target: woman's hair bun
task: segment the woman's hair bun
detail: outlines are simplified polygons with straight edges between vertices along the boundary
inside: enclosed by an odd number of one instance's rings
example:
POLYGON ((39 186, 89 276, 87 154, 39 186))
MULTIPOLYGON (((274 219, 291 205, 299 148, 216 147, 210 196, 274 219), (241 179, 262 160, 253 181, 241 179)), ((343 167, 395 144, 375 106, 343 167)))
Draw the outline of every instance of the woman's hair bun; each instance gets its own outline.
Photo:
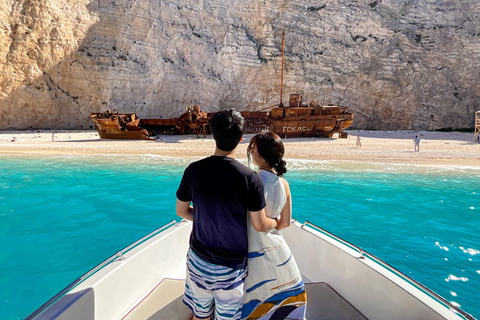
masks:
POLYGON ((274 168, 277 173, 278 176, 281 176, 287 172, 287 170, 286 165, 287 165, 286 161, 282 160, 277 164, 276 164, 274 168))

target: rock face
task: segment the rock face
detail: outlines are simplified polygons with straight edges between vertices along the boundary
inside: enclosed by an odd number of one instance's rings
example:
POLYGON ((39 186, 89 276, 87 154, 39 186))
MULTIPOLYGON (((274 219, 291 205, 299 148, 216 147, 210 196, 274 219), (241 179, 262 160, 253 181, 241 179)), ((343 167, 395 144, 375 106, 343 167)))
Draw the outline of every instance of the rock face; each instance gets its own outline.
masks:
POLYGON ((290 93, 302 93, 305 102, 313 100, 321 104, 348 106, 355 114, 354 127, 360 129, 408 129, 431 130, 446 128, 473 128, 474 112, 480 109, 480 2, 476 0, 374 0, 364 1, 330 0, 250 1, 230 0, 3 0, 0 4, 0 129, 22 129, 35 128, 78 129, 91 127, 90 113, 112 109, 121 112, 136 112, 141 118, 174 117, 184 112, 184 108, 198 103, 205 112, 233 108, 240 110, 259 110, 278 103, 280 99, 280 77, 282 30, 286 32, 285 45, 284 103, 290 93))

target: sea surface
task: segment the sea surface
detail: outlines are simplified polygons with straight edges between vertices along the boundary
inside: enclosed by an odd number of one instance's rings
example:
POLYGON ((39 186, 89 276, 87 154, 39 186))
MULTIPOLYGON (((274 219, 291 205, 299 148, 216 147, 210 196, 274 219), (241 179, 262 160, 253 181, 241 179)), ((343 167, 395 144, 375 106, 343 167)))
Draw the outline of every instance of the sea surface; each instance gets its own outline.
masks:
MULTIPOLYGON (((163 225, 178 218, 175 214, 175 192, 184 169, 193 159, 179 159, 155 156, 62 156, 36 157, 0 156, 0 319, 23 319, 55 294, 86 272, 131 243, 163 225)), ((382 164, 339 161, 309 161, 289 160, 286 177, 291 186, 293 202, 293 217, 302 222, 307 220, 356 245, 378 257, 480 319, 480 172, 479 168, 382 164)))

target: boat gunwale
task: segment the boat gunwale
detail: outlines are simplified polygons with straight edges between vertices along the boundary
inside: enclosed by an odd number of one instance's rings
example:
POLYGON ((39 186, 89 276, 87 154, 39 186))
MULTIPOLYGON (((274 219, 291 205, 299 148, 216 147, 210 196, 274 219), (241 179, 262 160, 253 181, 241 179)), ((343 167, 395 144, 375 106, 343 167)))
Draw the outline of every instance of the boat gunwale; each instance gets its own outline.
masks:
MULTIPOLYGON (((351 249, 358 252, 359 256, 354 258, 361 260, 367 258, 384 268, 421 291, 451 310, 464 318, 468 320, 477 320, 475 317, 449 302, 443 297, 419 282, 410 277, 389 264, 376 256, 355 245, 312 223, 307 220, 302 224, 300 226, 301 230, 310 231, 304 227, 309 226, 314 230, 322 233, 330 237, 351 249)), ((299 223, 296 219, 291 219, 295 222, 299 223)), ((407 291, 411 294, 413 293, 407 291)), ((393 280, 389 278, 389 280, 393 280)))
POLYGON ((119 251, 96 266, 75 280, 47 301, 29 315, 23 320, 32 320, 39 315, 58 300, 70 291, 101 270, 113 262, 125 259, 124 258, 124 255, 162 232, 168 230, 170 227, 177 226, 186 221, 187 220, 182 219, 179 223, 175 220, 168 223, 148 234, 131 244, 119 251))

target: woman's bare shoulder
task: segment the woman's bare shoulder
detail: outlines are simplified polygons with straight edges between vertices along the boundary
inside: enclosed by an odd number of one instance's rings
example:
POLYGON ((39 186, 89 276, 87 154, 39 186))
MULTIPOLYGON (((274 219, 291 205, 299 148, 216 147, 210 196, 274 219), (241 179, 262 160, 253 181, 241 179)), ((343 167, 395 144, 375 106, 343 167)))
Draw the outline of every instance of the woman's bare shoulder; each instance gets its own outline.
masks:
POLYGON ((284 185, 287 196, 288 195, 290 194, 290 189, 288 181, 285 178, 281 177, 280 178, 284 185))

